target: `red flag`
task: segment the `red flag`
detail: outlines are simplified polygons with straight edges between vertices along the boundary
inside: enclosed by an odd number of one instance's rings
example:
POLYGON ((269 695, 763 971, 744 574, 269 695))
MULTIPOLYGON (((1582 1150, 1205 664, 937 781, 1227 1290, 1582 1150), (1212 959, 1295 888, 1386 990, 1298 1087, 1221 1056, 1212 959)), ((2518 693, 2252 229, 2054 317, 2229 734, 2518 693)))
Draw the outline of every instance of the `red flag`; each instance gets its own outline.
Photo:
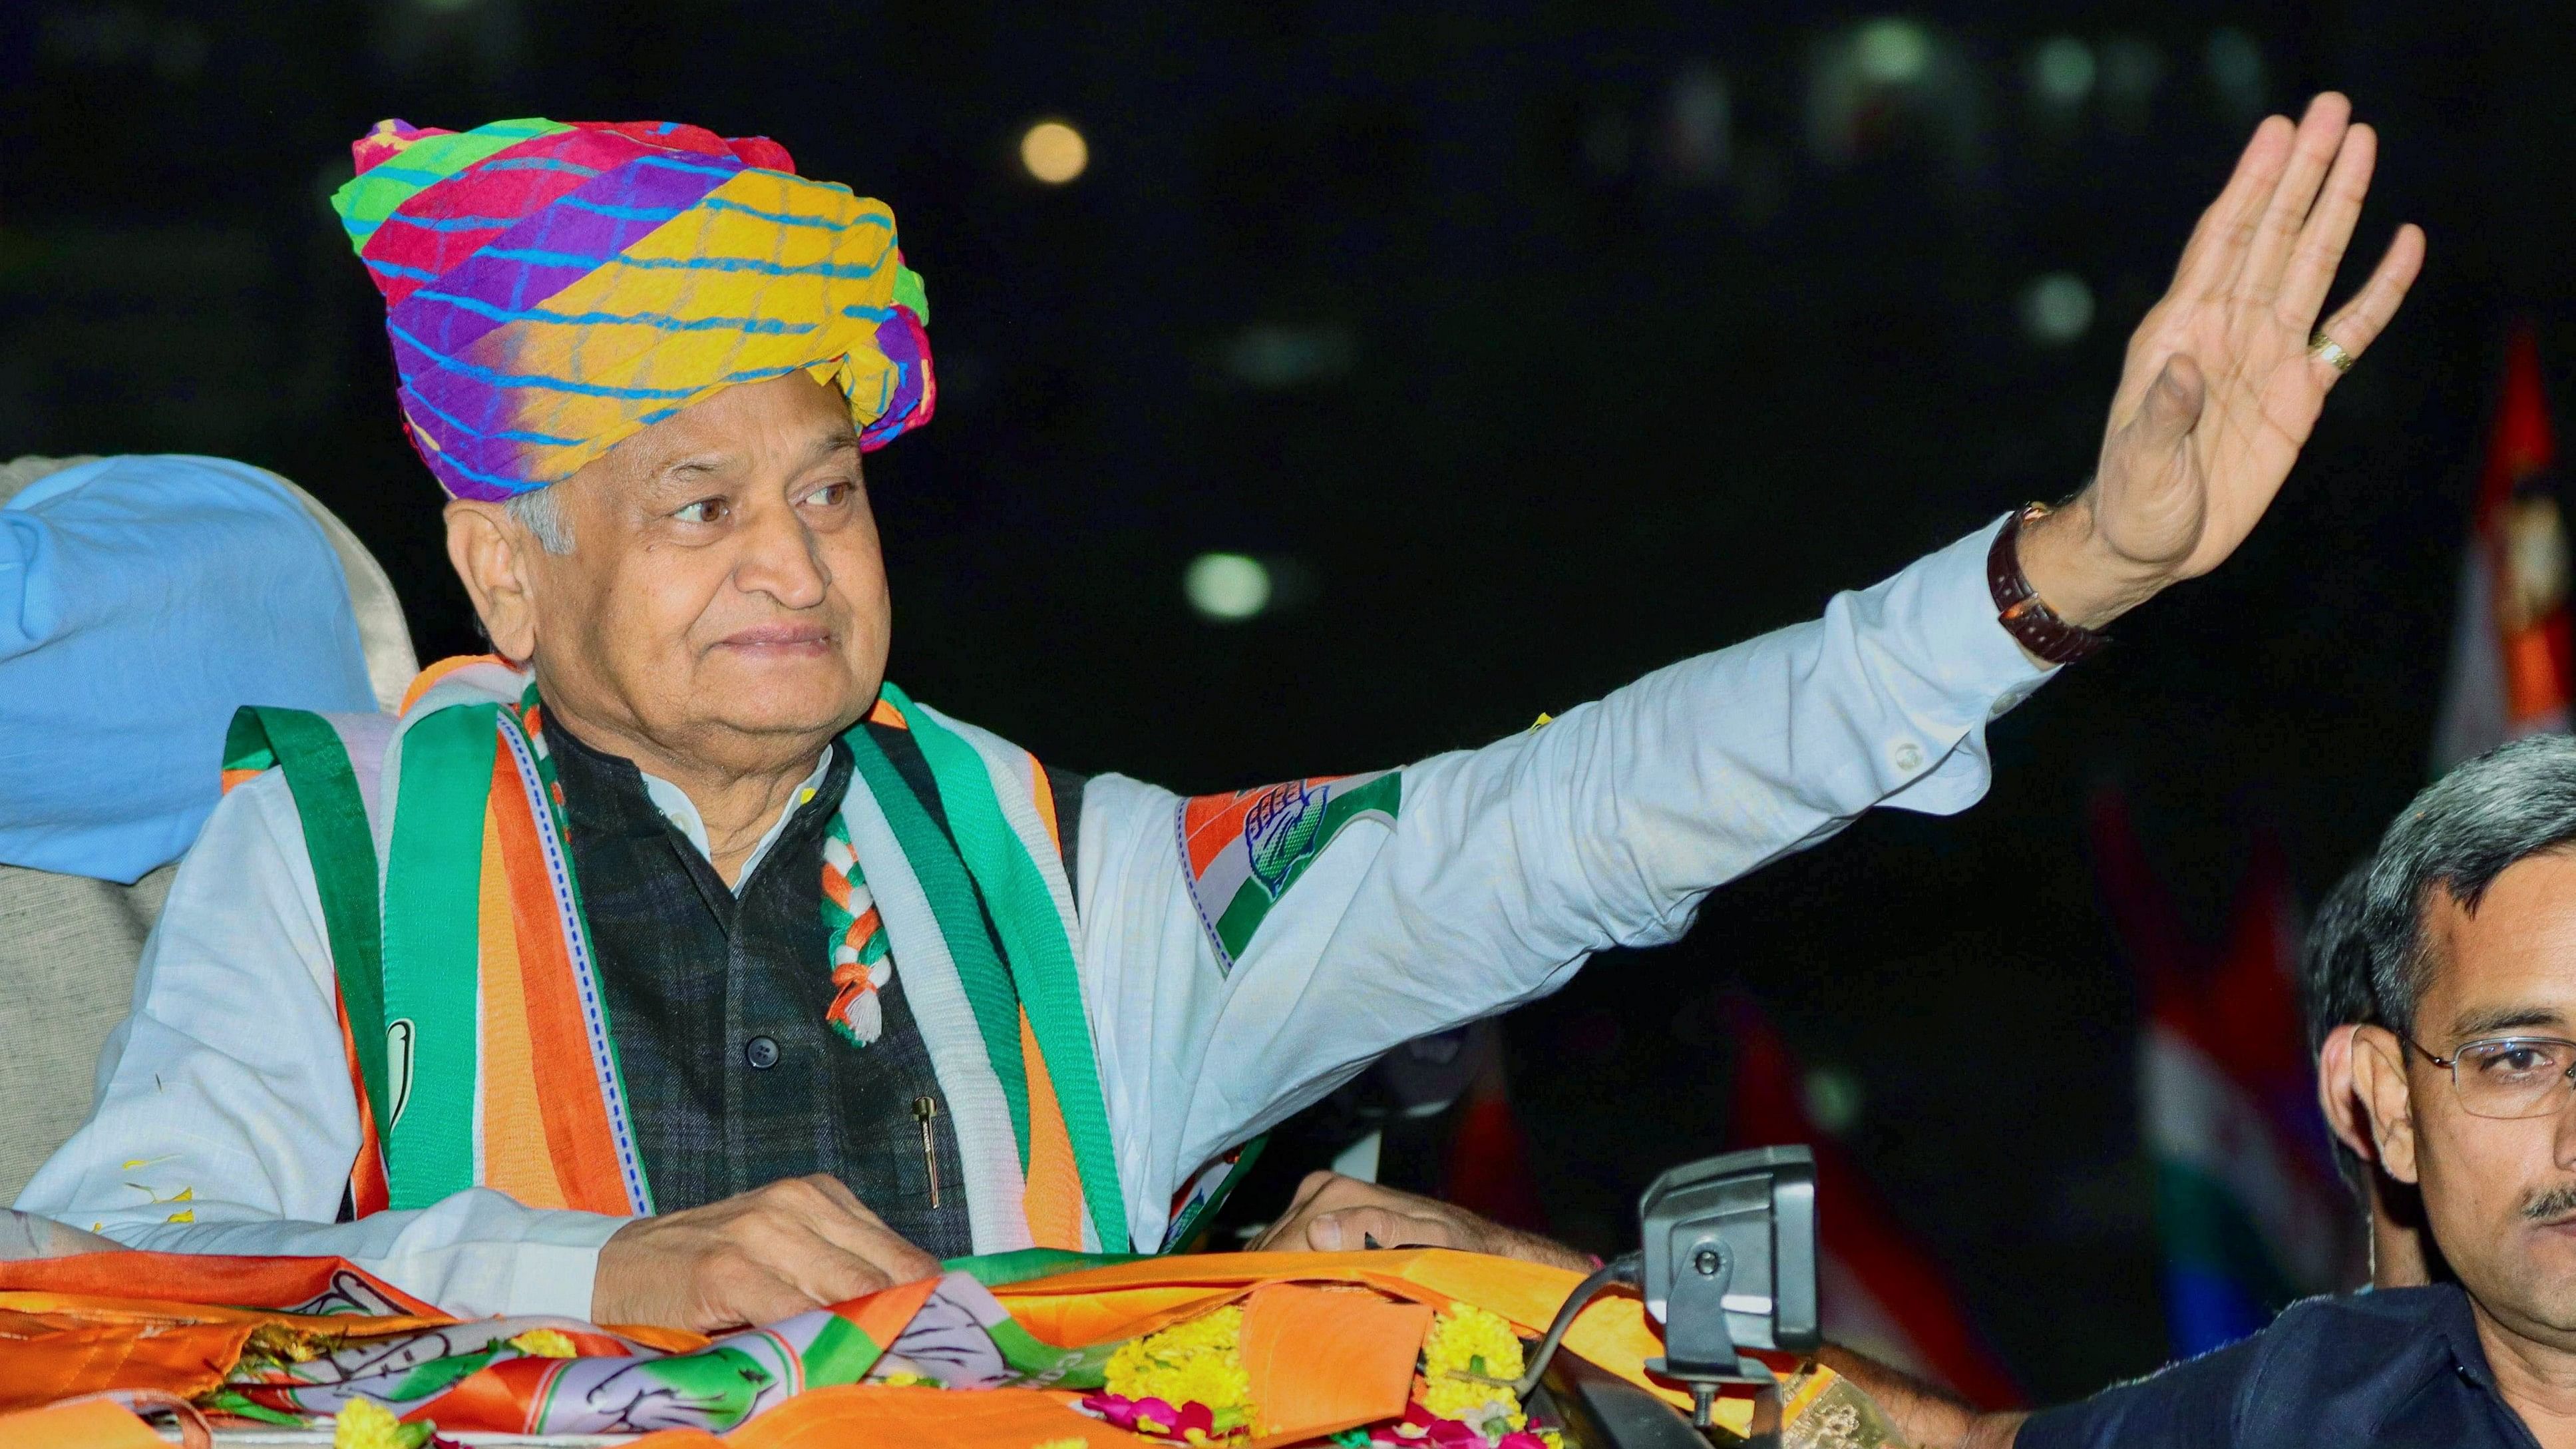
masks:
POLYGON ((2190 938, 2147 861, 2120 795, 2105 789, 2092 802, 2091 835, 2105 902, 2150 1007, 2138 1062, 2142 1136, 2155 1168, 2168 1332, 2177 1356, 2194 1356, 2257 1331, 2282 1307, 2299 1296, 2335 1288, 2354 1244, 2316 1104, 2293 975, 2299 930, 2286 865, 2276 837, 2257 835, 2222 947, 2214 952, 2190 938))
POLYGON ((1805 1143, 1816 1153, 1821 1323, 1829 1340, 1951 1389, 1983 1410, 2007 1409, 2023 1403, 2020 1388, 1970 1323, 1945 1276, 1926 1252, 1888 1215, 1846 1152, 1810 1120, 1804 1102, 1804 1074, 1786 1044, 1752 1002, 1738 997, 1729 1008, 1737 1059, 1729 1140, 1736 1146, 1805 1143))
POLYGON ((2504 379, 2474 511, 2451 647, 2450 678, 2437 728, 2435 764, 2438 771, 2515 737, 2569 728, 2576 668, 2571 668, 2568 542, 2558 500, 2548 474, 2554 463, 2554 439, 2533 334, 2527 325, 2516 329, 2508 348, 2504 379))

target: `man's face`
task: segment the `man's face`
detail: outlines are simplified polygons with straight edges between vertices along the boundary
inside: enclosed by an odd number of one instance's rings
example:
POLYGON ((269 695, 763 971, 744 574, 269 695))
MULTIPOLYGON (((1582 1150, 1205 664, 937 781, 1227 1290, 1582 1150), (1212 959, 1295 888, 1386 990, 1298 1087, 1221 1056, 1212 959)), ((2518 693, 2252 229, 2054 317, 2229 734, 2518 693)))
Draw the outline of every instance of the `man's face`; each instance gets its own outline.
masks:
POLYGON ((643 745, 701 768, 765 768, 813 751, 860 715, 880 687, 889 641, 890 606, 876 528, 864 493, 857 441, 842 397, 802 373, 731 388, 633 436, 554 488, 574 545, 569 555, 544 555, 524 546, 533 660, 550 705, 568 720, 626 737, 601 744, 643 745))
MULTIPOLYGON (((2356 1083, 2369 1105, 2383 1163, 2393 1177, 2420 1184, 2425 1214, 2442 1253, 2481 1307, 2505 1327, 2527 1338, 2576 1349, 2576 1092, 2555 1090, 2548 1115, 2510 1121, 2474 1116, 2463 1111, 2448 1071, 2399 1046, 2384 1028, 2364 1027, 2357 1042, 2356 1083)), ((2521 860, 2494 879, 2473 916, 2445 895, 2427 905, 2426 932, 2437 965, 2416 1014, 2415 1040, 2446 1059, 2465 1043, 2511 1034, 2576 1038, 2576 854, 2554 853, 2521 860)))

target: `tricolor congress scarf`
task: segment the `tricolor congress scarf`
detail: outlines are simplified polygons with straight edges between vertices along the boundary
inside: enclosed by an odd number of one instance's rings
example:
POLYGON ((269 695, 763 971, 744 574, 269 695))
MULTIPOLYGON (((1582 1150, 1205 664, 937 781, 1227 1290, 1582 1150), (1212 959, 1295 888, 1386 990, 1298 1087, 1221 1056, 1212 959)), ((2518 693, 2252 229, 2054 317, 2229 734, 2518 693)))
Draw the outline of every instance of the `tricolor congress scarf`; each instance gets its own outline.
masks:
MULTIPOLYGON (((641 1216, 654 1210, 632 1131, 532 679, 489 658, 447 661, 424 672, 400 721, 249 706, 236 715, 226 750, 226 786, 278 766, 297 804, 329 937, 363 1143, 350 1180, 356 1213, 426 1206, 470 1185, 491 1186, 530 1206, 641 1216)), ((1127 1248, 1130 1235, 1081 988, 1072 898, 1045 773, 1025 751, 915 703, 889 683, 869 720, 908 731, 930 767, 945 832, 863 723, 844 735, 857 763, 827 849, 825 919, 817 923, 816 967, 844 985, 833 1014, 859 1050, 873 986, 898 960, 958 1136, 976 1250, 1127 1248)))

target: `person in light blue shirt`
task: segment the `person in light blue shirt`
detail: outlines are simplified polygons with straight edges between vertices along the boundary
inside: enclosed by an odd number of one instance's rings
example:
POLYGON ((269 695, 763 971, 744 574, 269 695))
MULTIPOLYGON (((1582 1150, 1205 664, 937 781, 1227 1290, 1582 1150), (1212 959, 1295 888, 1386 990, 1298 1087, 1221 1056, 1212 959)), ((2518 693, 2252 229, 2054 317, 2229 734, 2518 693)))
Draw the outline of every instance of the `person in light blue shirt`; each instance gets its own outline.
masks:
POLYGON ((185 853, 217 802, 225 730, 237 706, 266 704, 325 710, 373 710, 378 704, 340 556, 324 526, 290 484, 265 470, 229 460, 180 454, 102 457, 49 472, 0 497, 0 864, 128 884, 185 853))

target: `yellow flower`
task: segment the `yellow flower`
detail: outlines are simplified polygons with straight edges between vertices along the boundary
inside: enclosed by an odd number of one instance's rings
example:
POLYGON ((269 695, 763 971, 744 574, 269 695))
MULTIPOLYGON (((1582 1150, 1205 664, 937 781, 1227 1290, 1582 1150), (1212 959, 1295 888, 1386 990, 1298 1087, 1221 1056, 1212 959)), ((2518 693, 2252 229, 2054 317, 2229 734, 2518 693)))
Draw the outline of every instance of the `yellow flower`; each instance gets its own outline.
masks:
POLYGON ((435 1426, 427 1422, 404 1424, 388 1407, 364 1398, 352 1398, 337 1414, 333 1435, 333 1449, 417 1449, 433 1435, 435 1426))
POLYGON ((1523 1347, 1508 1321, 1493 1313, 1461 1302, 1439 1312, 1426 1336, 1423 1352, 1424 1408, 1442 1418, 1459 1420, 1490 1433, 1490 1422, 1501 1419, 1512 1429, 1525 1428, 1526 1418, 1516 1397, 1507 1385, 1485 1383, 1481 1379, 1516 1380, 1524 1371, 1523 1347))
POLYGON ((569 1336, 554 1328, 542 1327, 526 1331, 508 1340, 508 1344, 527 1356, 554 1359, 566 1359, 578 1356, 578 1350, 569 1336))
POLYGON ((1240 1356, 1241 1307, 1228 1306, 1121 1345, 1112 1355, 1105 1369, 1106 1391, 1133 1400, 1159 1398, 1177 1407, 1194 1402, 1208 1406, 1221 1430, 1251 1417, 1249 1381, 1240 1356))

